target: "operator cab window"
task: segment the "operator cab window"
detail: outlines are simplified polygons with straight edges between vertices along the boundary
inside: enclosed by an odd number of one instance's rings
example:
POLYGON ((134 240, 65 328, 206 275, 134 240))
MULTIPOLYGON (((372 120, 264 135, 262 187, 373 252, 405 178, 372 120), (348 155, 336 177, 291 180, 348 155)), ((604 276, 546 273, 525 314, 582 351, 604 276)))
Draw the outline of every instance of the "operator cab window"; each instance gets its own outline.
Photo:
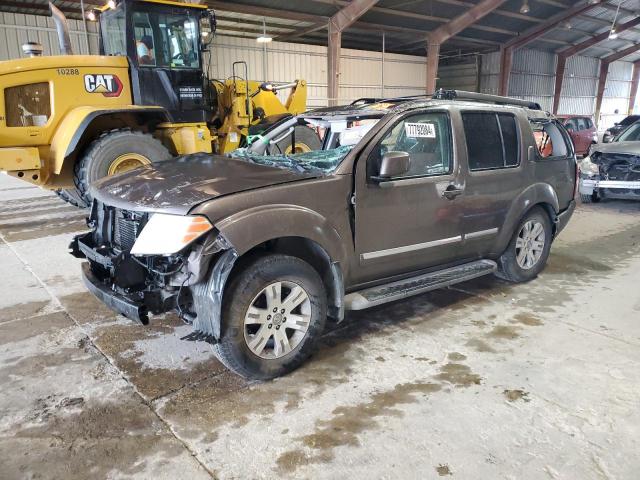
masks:
POLYGON ((378 174, 382 157, 386 152, 407 152, 410 157, 410 169, 402 178, 411 177, 442 175, 450 173, 452 168, 452 156, 450 122, 447 113, 424 113, 410 116, 402 120, 390 129, 373 151, 368 163, 370 177, 378 174))
POLYGON ((196 17, 186 17, 182 15, 173 15, 153 13, 135 12, 133 16, 133 23, 137 58, 140 66, 155 66, 169 68, 199 68, 199 40, 197 36, 198 29, 196 17))
POLYGON ((514 115, 490 112, 466 112, 462 115, 467 147, 469 167, 471 171, 479 171, 515 167, 519 165, 519 154, 520 150, 518 132, 514 115))
POLYGON ((565 157, 569 155, 571 150, 568 145, 567 140, 556 123, 552 121, 538 121, 530 120, 530 122, 538 154, 541 158, 565 157))
POLYGON ((113 56, 127 56, 125 32, 125 13, 123 9, 117 10, 107 10, 100 15, 100 23, 102 47, 104 55, 113 56))

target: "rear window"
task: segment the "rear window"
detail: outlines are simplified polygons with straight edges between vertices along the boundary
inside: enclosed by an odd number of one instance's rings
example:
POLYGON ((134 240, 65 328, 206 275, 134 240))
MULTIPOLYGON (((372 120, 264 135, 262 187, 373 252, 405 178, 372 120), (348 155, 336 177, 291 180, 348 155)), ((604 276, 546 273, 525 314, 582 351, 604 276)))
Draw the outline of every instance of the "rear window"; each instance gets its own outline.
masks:
POLYGON ((553 121, 530 121, 531 126, 533 133, 539 156, 543 158, 561 157, 565 157, 569 155, 570 149, 565 138, 560 129, 553 121))
POLYGON ((487 112, 468 112, 462 114, 467 147, 469 167, 471 171, 477 171, 513 167, 519 165, 519 140, 515 117, 510 114, 487 112))

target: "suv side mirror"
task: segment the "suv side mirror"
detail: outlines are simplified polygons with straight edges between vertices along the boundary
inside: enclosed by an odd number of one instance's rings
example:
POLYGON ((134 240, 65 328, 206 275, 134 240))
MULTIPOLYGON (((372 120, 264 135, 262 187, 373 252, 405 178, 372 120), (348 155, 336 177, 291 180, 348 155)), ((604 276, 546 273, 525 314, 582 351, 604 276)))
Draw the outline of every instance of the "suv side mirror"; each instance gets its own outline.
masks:
POLYGON ((409 153, 400 151, 391 151, 384 153, 381 162, 380 171, 377 180, 386 180, 406 174, 409 171, 411 162, 409 153))

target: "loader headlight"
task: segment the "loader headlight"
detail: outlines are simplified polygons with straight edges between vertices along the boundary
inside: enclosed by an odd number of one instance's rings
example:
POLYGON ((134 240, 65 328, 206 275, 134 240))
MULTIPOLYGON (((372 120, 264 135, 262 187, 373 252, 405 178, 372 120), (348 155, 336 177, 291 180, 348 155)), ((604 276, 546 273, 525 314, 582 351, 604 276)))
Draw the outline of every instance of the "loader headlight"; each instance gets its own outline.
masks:
POLYGON ((593 176, 599 174, 599 169, 598 165, 591 162, 590 156, 586 156, 580 163, 580 171, 584 174, 589 176, 593 176))
POLYGON ((214 228, 204 216, 188 216, 161 214, 157 213, 152 215, 135 242, 131 250, 131 255, 170 255, 178 252, 198 238, 214 228))

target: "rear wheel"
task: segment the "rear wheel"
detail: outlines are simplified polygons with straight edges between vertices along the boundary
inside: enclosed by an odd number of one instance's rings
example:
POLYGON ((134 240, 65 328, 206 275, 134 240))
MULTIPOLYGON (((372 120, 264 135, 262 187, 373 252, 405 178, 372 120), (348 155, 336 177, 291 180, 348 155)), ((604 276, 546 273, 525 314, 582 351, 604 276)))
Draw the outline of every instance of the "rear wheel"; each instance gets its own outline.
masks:
POLYGON ((326 316, 326 293, 318 273, 307 263, 297 258, 278 254, 258 258, 247 265, 230 283, 224 295, 222 318, 223 322, 220 342, 213 347, 217 355, 225 366, 245 378, 268 379, 283 375, 295 369, 309 357, 324 328, 326 316))
POLYGON ((498 260, 498 270, 495 275, 506 280, 514 282, 526 282, 536 277, 544 267, 549 255, 552 239, 552 226, 549 217, 545 211, 537 207, 526 214, 519 224, 506 250, 498 260))
POLYGON ((321 140, 314 130, 305 126, 295 126, 295 150, 292 143, 292 138, 291 134, 276 144, 276 152, 287 155, 320 150, 322 146, 321 140))
POLYGON ((92 199, 89 190, 90 184, 103 177, 123 173, 139 167, 171 158, 171 154, 161 142, 150 135, 128 129, 105 132, 91 143, 83 155, 75 165, 75 176, 74 181, 78 192, 86 204, 90 204, 92 199))

